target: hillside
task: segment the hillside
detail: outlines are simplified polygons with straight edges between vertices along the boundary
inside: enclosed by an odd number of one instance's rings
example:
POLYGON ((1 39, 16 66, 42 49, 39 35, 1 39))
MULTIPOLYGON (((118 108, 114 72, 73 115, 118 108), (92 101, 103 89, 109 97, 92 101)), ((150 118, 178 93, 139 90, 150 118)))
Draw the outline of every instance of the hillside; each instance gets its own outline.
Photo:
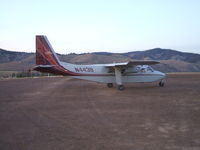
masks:
POLYGON ((146 60, 144 59, 155 60, 172 60, 183 61, 191 63, 196 63, 200 61, 200 55, 198 54, 189 53, 185 53, 173 50, 167 49, 156 48, 154 49, 144 51, 140 51, 125 53, 121 55, 127 56, 133 59, 146 60))
POLYGON ((27 58, 28 57, 34 54, 32 53, 18 52, 9 51, 2 49, 0 49, 0 63, 7 63, 15 61, 20 61, 27 58))
MULTIPOLYGON (((144 51, 137 51, 125 53, 114 53, 100 52, 81 54, 73 54, 63 55, 57 54, 61 61, 62 61, 79 64, 92 64, 103 63, 124 62, 131 60, 157 60, 161 61, 161 64, 159 64, 152 67, 154 68, 164 72, 199 72, 200 70, 200 54, 186 53, 168 49, 155 48, 155 49, 148 50, 144 51)), ((0 71, 20 71, 27 70, 31 68, 35 65, 35 53, 14 52, 1 49, 0 50, 0 71)))

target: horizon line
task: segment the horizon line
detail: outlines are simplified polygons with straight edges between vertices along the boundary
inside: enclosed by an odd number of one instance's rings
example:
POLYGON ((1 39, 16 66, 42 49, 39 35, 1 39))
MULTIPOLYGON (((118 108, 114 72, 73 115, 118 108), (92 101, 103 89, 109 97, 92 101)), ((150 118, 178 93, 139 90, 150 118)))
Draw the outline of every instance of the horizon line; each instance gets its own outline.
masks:
MULTIPOLYGON (((65 53, 61 53, 55 52, 58 54, 62 55, 77 54, 83 54, 98 53, 105 53, 120 54, 134 52, 138 52, 142 51, 140 52, 147 51, 157 49, 164 50, 168 50, 180 52, 184 53, 199 54, 200 56, 200 53, 196 52, 192 52, 179 50, 176 49, 166 48, 154 47, 156 48, 152 48, 144 50, 132 50, 124 52, 117 52, 101 51, 96 51, 84 52, 80 53, 72 52, 67 53, 63 54, 65 53)), ((9 50, 2 48, 0 48, 0 50, 8 51, 10 52, 14 52, 29 53, 36 53, 31 51, 29 52, 18 50, 9 50)))

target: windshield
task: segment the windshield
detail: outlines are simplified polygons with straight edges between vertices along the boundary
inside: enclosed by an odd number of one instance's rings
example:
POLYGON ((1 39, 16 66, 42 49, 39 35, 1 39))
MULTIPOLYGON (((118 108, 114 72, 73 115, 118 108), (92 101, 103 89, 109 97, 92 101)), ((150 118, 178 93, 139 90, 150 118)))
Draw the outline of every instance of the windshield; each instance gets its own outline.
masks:
POLYGON ((148 66, 147 69, 147 71, 149 71, 153 72, 154 71, 152 67, 148 66))

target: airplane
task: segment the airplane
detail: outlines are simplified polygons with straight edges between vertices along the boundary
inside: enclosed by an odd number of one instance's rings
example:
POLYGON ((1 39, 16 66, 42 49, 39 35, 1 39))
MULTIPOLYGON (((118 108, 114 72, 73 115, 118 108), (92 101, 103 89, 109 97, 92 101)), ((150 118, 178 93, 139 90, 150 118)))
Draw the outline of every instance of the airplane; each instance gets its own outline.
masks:
POLYGON ((160 87, 163 87, 165 83, 165 79, 166 75, 159 71, 154 70, 150 65, 161 63, 159 61, 145 60, 140 60, 124 62, 120 63, 102 64, 81 65, 64 62, 60 61, 52 47, 50 43, 45 35, 36 35, 36 65, 33 69, 37 71, 48 73, 56 74, 57 75, 70 76, 74 78, 98 82, 107 84, 107 87, 112 88, 114 83, 117 85, 117 90, 125 90, 123 83, 133 82, 153 82, 158 81, 160 87))

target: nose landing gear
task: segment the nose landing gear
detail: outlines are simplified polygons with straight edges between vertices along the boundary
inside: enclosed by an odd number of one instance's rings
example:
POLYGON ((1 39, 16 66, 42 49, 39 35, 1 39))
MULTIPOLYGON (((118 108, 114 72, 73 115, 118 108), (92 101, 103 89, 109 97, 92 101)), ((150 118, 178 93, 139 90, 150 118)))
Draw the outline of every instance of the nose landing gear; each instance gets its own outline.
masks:
MULTIPOLYGON (((125 89, 124 85, 117 85, 117 89, 121 91, 125 89)), ((113 86, 113 83, 107 83, 107 87, 110 88, 114 87, 113 86)))
POLYGON ((159 85, 160 87, 164 87, 165 83, 162 79, 159 83, 159 85))

